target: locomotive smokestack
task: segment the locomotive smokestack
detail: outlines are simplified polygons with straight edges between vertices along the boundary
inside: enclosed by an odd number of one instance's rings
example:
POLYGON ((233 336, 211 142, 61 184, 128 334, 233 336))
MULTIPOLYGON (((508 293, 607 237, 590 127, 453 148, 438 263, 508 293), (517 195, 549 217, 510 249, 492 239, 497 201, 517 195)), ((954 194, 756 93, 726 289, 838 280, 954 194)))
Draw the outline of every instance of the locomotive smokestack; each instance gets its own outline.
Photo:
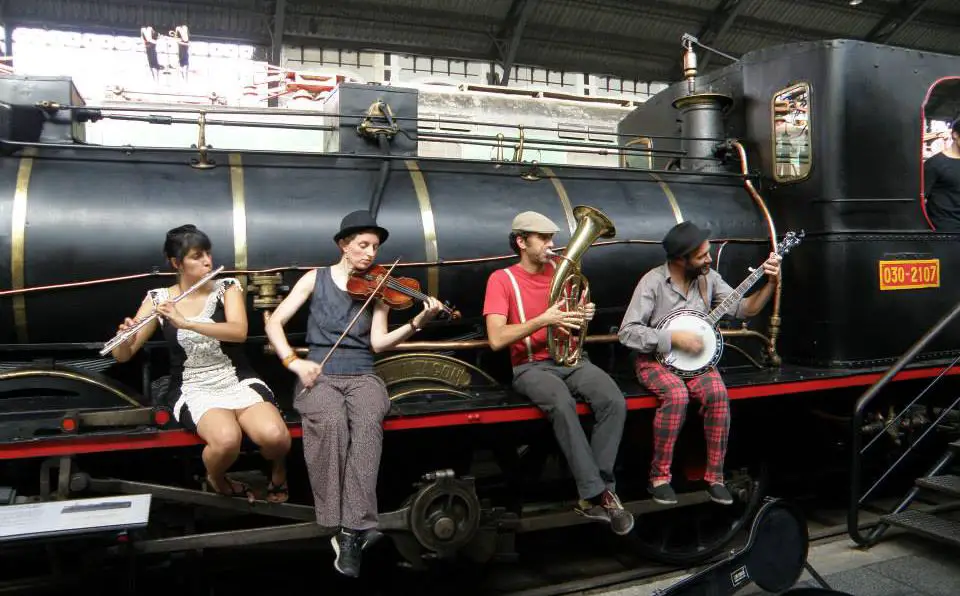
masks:
POLYGON ((681 169, 686 170, 709 172, 718 171, 722 169, 716 155, 717 147, 725 141, 723 112, 733 102, 729 96, 716 93, 697 93, 696 87, 697 65, 697 57, 693 47, 692 39, 685 36, 683 42, 684 47, 683 64, 683 76, 687 83, 686 93, 675 100, 672 105, 681 112, 681 147, 685 154, 681 161, 681 169))

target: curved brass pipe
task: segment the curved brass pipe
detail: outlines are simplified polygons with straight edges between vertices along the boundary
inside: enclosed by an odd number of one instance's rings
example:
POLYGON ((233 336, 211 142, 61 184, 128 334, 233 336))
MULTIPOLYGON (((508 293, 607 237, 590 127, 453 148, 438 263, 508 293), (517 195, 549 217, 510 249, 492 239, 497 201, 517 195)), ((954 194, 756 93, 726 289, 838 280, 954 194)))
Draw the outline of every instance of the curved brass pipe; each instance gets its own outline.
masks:
MULTIPOLYGON (((744 177, 744 185, 753 200, 763 214, 770 236, 771 250, 776 252, 777 240, 775 224, 764 200, 755 188, 749 178, 749 170, 746 150, 740 141, 733 139, 731 144, 737 151, 740 159, 741 171, 744 177)), ((772 364, 779 366, 782 361, 776 350, 776 343, 780 332, 781 318, 780 314, 782 286, 782 271, 775 283, 773 302, 773 311, 769 319, 770 334, 768 350, 768 355, 772 364)))
MULTIPOLYGON (((639 137, 626 142, 621 149, 633 146, 634 145, 640 145, 646 148, 648 151, 646 155, 647 159, 647 169, 652 170, 654 165, 652 163, 653 155, 652 151, 653 147, 653 140, 648 137, 639 137)), ((620 167, 623 168, 627 167, 627 154, 621 150, 620 153, 620 167)))

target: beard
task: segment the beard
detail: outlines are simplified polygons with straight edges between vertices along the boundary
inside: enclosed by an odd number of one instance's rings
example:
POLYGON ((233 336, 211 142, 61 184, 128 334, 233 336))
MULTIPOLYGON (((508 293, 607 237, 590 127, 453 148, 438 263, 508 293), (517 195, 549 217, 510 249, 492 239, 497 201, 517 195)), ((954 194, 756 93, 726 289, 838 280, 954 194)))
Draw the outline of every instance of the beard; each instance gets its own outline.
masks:
POLYGON ((694 266, 688 263, 687 263, 684 270, 686 278, 692 280, 701 275, 707 275, 710 269, 710 265, 706 264, 701 266, 694 266))

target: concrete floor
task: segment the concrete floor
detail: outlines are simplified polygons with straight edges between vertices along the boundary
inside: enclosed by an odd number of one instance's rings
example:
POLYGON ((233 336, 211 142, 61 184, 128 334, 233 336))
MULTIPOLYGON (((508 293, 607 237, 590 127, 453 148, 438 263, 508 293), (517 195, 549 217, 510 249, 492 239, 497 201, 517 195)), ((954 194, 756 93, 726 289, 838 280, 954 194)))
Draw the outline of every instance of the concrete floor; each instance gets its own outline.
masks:
MULTIPOLYGON (((832 588, 857 596, 960 596, 960 548, 931 541, 905 534, 890 537, 868 550, 861 550, 848 538, 812 547, 807 560, 832 588)), ((675 577, 646 584, 641 583, 596 593, 611 596, 646 596, 672 585, 690 574, 677 574, 675 577)), ((736 594, 770 594, 751 583, 736 594)), ((819 585, 805 570, 796 587, 819 585)))

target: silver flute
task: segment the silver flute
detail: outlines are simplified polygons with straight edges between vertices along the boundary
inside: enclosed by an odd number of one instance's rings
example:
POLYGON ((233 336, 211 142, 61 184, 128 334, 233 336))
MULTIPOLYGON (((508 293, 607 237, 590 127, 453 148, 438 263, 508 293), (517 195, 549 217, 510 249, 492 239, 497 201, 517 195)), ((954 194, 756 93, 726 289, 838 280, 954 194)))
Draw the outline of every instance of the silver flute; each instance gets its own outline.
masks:
MULTIPOLYGON (((134 335, 160 314, 155 309, 151 314, 136 323, 134 326, 127 330, 119 333, 106 343, 99 353, 100 356, 104 356, 111 351, 134 335)), ((207 274, 186 290, 170 302, 175 304, 194 291, 208 282, 224 270, 225 266, 221 266, 207 274)))

